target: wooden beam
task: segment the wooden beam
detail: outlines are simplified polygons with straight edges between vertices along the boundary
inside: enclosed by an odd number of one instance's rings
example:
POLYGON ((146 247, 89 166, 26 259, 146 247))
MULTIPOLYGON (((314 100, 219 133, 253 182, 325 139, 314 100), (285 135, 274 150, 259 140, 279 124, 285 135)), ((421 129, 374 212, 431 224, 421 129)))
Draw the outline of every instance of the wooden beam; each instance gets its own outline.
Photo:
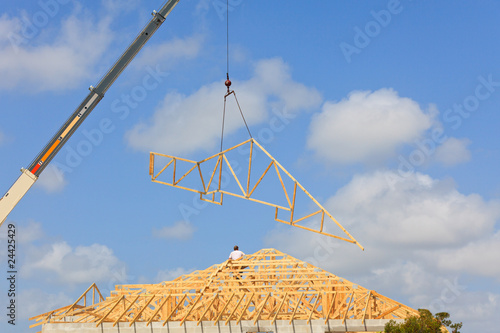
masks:
POLYGON ((348 304, 342 320, 342 324, 344 324, 348 313, 349 311, 350 306, 354 297, 354 291, 353 291, 350 296, 350 300, 348 304))
POLYGON ((394 311, 400 308, 401 306, 402 305, 398 304, 393 307, 385 311, 375 318, 376 319, 380 319, 384 317, 394 311))
POLYGON ((193 304, 192 304, 187 313, 181 321, 179 326, 183 326, 181 325, 187 320, 189 315, 195 307, 195 306, 200 300, 204 295, 203 294, 199 294, 199 295, 193 304))
POLYGON ((141 315, 144 310, 147 309, 148 306, 152 301, 155 297, 155 295, 153 295, 138 311, 130 323, 129 326, 130 327, 134 324, 137 319, 140 318, 141 315))
POLYGON ((112 312, 122 299, 124 299, 124 296, 123 296, 119 298, 115 303, 97 323, 96 326, 97 328, 107 317, 112 312))
POLYGON ((224 312, 227 307, 230 303, 235 294, 233 291, 229 299, 222 309, 219 313, 219 314, 214 321, 214 327, 220 319, 224 312))
POLYGON ((254 326, 259 319, 261 313, 267 302, 267 301, 271 294, 271 292, 268 292, 264 299, 262 303, 261 303, 262 305, 258 311, 254 321, 254 326))
POLYGON ((362 320, 362 324, 364 324, 365 323, 366 313, 369 306, 370 299, 372 291, 370 290, 367 297, 367 301, 365 305, 365 308, 363 312, 362 320))
POLYGON ((308 318, 307 323, 308 324, 310 323, 312 316, 315 310, 318 303, 320 296, 321 298, 321 293, 318 293, 316 296, 316 300, 314 306, 312 308, 308 318))
POLYGON ((274 324, 279 313, 288 295, 289 294, 285 292, 284 296, 281 302, 280 303, 279 307, 278 307, 274 316, 271 322, 271 325, 274 324))
POLYGON ((237 311, 238 307, 243 300, 244 297, 242 296, 238 301, 232 312, 230 312, 230 313, 226 321, 225 320, 225 325, 227 325, 231 319, 233 315, 237 311))
POLYGON ((291 324, 299 307, 300 307, 301 301, 304 295, 304 293, 302 293, 301 292, 300 297, 297 303, 297 304, 294 309, 293 313, 289 322, 289 324, 291 324))
POLYGON ((184 294, 184 296, 182 298, 176 305, 172 310, 168 317, 165 320, 162 326, 166 326, 165 325, 173 314, 174 314, 178 307, 183 303, 187 296, 187 294, 184 294))
POLYGON ((150 326, 149 325, 159 312, 170 298, 171 294, 167 295, 161 303, 157 308, 150 318, 147 322, 146 326, 150 326))
POLYGON ((243 309, 243 310, 238 319, 237 320, 236 324, 238 325, 240 322, 243 316, 247 310, 255 294, 255 293, 256 292, 252 293, 243 309))
POLYGON ((200 324, 203 319, 205 315, 209 310, 215 301, 218 297, 218 296, 219 295, 215 294, 210 303, 200 317, 200 318, 197 323, 197 327, 200 324))
POLYGON ((113 327, 117 324, 126 312, 133 306, 140 296, 138 293, 134 299, 134 300, 130 302, 129 306, 125 309, 124 310, 113 323, 113 327))
POLYGON ((328 310, 325 320, 325 325, 329 319, 330 314, 333 309, 335 301, 335 298, 337 294, 335 291, 332 296, 332 302, 331 300, 330 304, 328 308, 328 310))

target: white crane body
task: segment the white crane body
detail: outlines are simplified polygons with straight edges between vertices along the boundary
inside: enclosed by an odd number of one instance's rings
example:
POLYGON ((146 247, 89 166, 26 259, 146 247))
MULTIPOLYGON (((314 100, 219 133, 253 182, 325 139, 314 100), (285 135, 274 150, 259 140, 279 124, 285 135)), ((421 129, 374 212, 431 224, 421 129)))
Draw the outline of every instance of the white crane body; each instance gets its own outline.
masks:
POLYGON ((100 101, 108 89, 161 25, 167 16, 180 0, 168 0, 159 11, 153 11, 153 17, 136 38, 129 46, 126 50, 103 77, 96 87, 90 87, 90 93, 73 113, 70 117, 39 154, 33 161, 27 169, 21 169, 21 175, 0 200, 0 226, 4 223, 7 217, 23 197, 35 183, 41 173, 100 101))

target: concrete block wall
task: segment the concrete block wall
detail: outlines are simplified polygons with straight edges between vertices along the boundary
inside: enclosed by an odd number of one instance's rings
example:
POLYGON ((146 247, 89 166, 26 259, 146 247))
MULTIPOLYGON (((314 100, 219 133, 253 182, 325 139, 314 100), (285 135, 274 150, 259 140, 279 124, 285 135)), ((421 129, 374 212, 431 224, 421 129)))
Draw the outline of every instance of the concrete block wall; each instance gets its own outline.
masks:
MULTIPOLYGON (((232 321, 226 325, 223 321, 217 322, 214 326, 214 322, 203 321, 198 326, 196 322, 186 322, 180 326, 180 322, 168 322, 164 327, 162 322, 153 322, 148 326, 143 322, 135 322, 131 327, 129 323, 119 323, 113 327, 113 323, 104 323, 96 327, 96 323, 55 323, 43 324, 42 333, 62 333, 66 332, 83 333, 253 333, 262 332, 285 333, 324 333, 357 332, 379 332, 384 330, 384 326, 390 320, 384 319, 367 319, 363 324, 361 320, 346 320, 343 324, 341 320, 329 320, 326 324, 324 320, 312 320, 309 324, 304 320, 295 320, 291 323, 287 320, 278 320, 273 323, 269 320, 263 320, 259 321, 255 324, 251 321, 241 321, 236 325, 236 321, 232 321)), ((399 319, 395 322, 403 322, 403 319, 399 319)))

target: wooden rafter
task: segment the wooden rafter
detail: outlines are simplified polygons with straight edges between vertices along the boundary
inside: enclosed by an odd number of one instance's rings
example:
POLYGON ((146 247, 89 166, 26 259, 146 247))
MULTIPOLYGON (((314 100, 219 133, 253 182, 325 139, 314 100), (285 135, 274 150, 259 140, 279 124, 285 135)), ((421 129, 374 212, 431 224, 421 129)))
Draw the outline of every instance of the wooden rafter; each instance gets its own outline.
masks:
MULTIPOLYGON (((143 322, 150 324, 154 322, 176 322, 181 324, 187 321, 199 324, 203 321, 228 323, 234 321, 251 320, 255 323, 260 320, 268 320, 274 322, 278 320, 325 320, 336 319, 344 321, 348 319, 405 318, 410 315, 418 315, 417 311, 377 293, 359 286, 337 276, 274 249, 263 249, 236 262, 226 261, 203 270, 181 276, 171 281, 165 281, 155 284, 118 285, 107 298, 93 304, 83 303, 84 297, 80 297, 76 303, 30 318, 36 322, 35 326, 47 323, 55 323, 68 321, 99 324, 108 322, 113 324, 143 322)), ((91 292, 97 286, 93 285, 85 293, 91 292)))
POLYGON ((151 152, 149 171, 152 181, 158 183, 198 193, 200 194, 200 199, 215 204, 222 205, 224 195, 228 195, 275 207, 275 221, 283 223, 355 244, 363 249, 360 243, 322 206, 292 175, 253 138, 200 161, 195 161, 170 155, 151 152), (262 183, 265 177, 270 174, 272 169, 279 181, 274 186, 282 191, 286 200, 286 204, 280 204, 266 200, 260 199, 254 194, 262 183), (244 145, 249 145, 248 166, 248 172, 236 173, 234 167, 228 158, 227 154, 244 145), (257 176, 258 180, 252 184, 251 180, 256 171, 252 168, 255 148, 266 154, 270 161, 263 173, 257 176), (314 212, 303 216, 298 216, 297 207, 298 191, 306 195, 318 209, 314 212), (235 181, 237 188, 236 192, 223 189, 222 182, 223 164, 228 168, 231 179, 235 181), (328 219, 342 231, 345 236, 335 235, 324 230, 325 219, 328 219), (315 216, 320 216, 319 226, 315 227, 305 223, 315 216), (283 178, 285 174, 293 185, 293 191, 285 185, 283 178), (285 220, 279 217, 281 211, 290 213, 290 220, 285 220), (186 181, 192 173, 193 178, 199 178, 194 185, 186 181), (214 168, 206 168, 205 174, 202 170, 202 165, 208 165, 215 162, 214 168), (179 171, 181 163, 187 166, 187 171, 179 171), (160 158, 166 159, 165 163, 157 165, 160 158))

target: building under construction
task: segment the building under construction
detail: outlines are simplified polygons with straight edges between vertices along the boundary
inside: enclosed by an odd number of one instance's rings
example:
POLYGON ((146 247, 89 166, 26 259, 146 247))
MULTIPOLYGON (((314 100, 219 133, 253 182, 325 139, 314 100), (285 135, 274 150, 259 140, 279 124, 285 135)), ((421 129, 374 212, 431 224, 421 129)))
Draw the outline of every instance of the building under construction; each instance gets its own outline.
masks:
POLYGON ((284 253, 274 249, 263 249, 238 261, 229 261, 167 281, 155 284, 117 285, 108 298, 104 298, 94 283, 73 304, 30 318, 35 322, 31 327, 42 325, 42 332, 121 332, 204 333, 236 333, 259 332, 290 333, 360 332, 381 332, 389 320, 401 321, 410 316, 418 315, 417 311, 393 300, 284 253))
MULTIPOLYGON (((283 333, 374 332, 381 331, 389 320, 401 321, 409 316, 418 315, 417 311, 390 299, 274 249, 263 249, 241 260, 224 262, 159 284, 137 285, 119 285, 105 299, 95 284, 91 285, 74 303, 31 318, 35 322, 30 327, 41 327, 43 332, 157 332, 180 333, 227 333, 266 332, 283 333)), ((224 195, 240 198, 273 207, 275 221, 354 244, 364 249, 362 245, 273 157, 252 136, 229 79, 229 31, 227 37, 227 67, 220 148, 220 152, 198 162, 165 154, 151 153, 149 173, 154 182, 198 193, 201 200, 222 206, 224 195), (233 96, 250 138, 231 148, 223 149, 223 139, 226 109, 226 97, 233 96), (229 155, 236 154, 237 148, 248 148, 248 158, 237 173, 229 155), (282 201, 259 197, 264 192, 262 188, 275 183, 282 201), (224 187, 222 183, 224 169, 232 186, 224 187), (255 160, 266 161, 261 169, 255 160), (315 207, 311 213, 301 207, 315 207), (255 158, 259 153, 264 159, 255 158)), ((0 227, 18 203, 34 184, 44 170, 101 100, 111 86, 166 19, 179 0, 167 0, 158 11, 153 11, 151 19, 95 87, 90 85, 90 92, 51 139, 0 200, 0 227)), ((241 158, 243 149, 237 151, 241 158)))

